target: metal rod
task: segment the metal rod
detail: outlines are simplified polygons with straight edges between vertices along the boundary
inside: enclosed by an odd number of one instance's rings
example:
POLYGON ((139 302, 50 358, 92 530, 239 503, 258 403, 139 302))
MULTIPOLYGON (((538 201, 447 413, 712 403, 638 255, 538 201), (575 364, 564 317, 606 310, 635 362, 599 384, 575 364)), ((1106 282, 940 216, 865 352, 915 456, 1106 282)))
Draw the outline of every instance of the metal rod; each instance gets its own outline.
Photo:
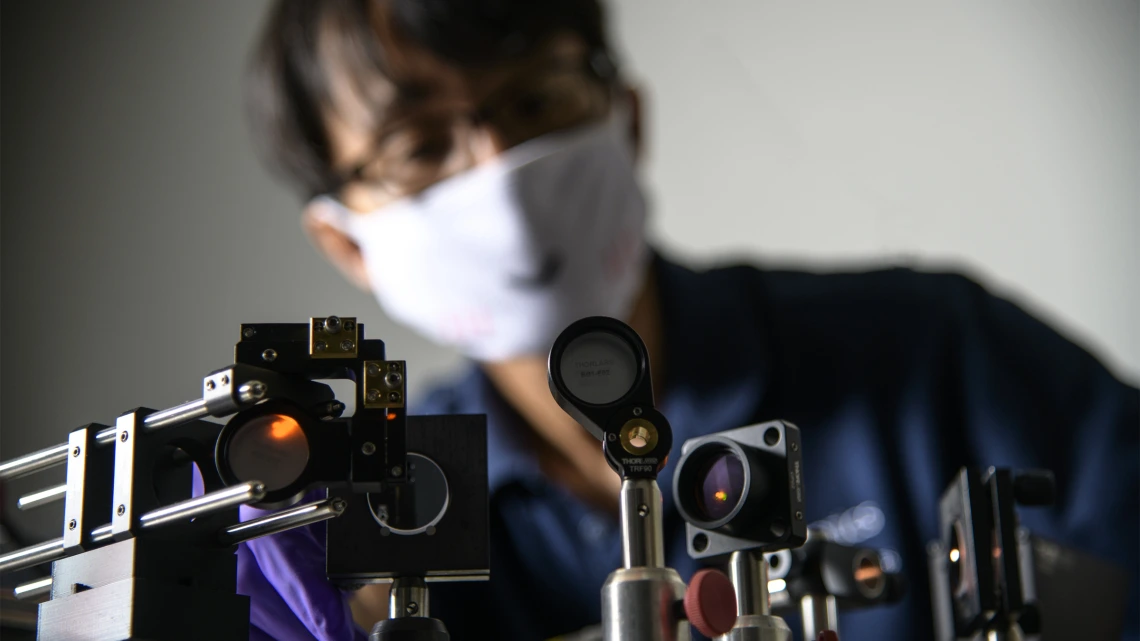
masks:
POLYGON ((771 615, 768 588, 768 561, 761 555, 748 550, 732 552, 729 562, 729 572, 736 596, 738 616, 759 615, 771 615))
POLYGON ((0 573, 17 570, 56 560, 65 556, 64 542, 62 537, 15 551, 0 557, 0 573))
POLYGON ((50 592, 52 587, 53 580, 51 576, 32 581, 19 585, 13 589, 13 594, 16 599, 22 600, 41 596, 50 592))
POLYGON ((621 491, 621 521, 623 560, 625 568, 642 567, 665 568, 664 559, 663 529, 661 512, 662 506, 662 497, 656 479, 629 479, 622 482, 621 491))
POLYGON ((394 619, 410 617, 429 617, 429 595, 423 577, 396 577, 389 591, 389 618, 394 619))
POLYGON ((49 488, 20 497, 17 502, 17 508, 21 510, 29 509, 50 503, 58 500, 62 500, 66 494, 67 485, 63 484, 55 487, 49 488))
POLYGON ((342 499, 327 499, 291 508, 237 524, 224 529, 219 535, 219 541, 226 545, 233 545, 290 529, 340 516, 346 507, 346 502, 342 499))
POLYGON ((43 470, 62 463, 66 461, 69 449, 67 443, 63 443, 0 464, 0 480, 8 480, 43 470))
MULTIPOLYGON (((143 426, 148 429, 157 429, 172 426, 210 415, 204 399, 197 399, 177 406, 153 413, 145 417, 143 421, 143 426)), ((103 445, 111 443, 115 440, 117 428, 112 427, 101 431, 96 436, 96 443, 103 445)))
MULTIPOLYGON (((53 467, 66 461, 69 449, 68 444, 64 443, 0 464, 0 480, 12 479, 53 467)), ((180 405, 150 414, 142 421, 146 429, 159 429, 201 418, 211 415, 204 397, 180 405)), ((268 392, 268 388, 263 382, 254 380, 245 383, 238 388, 238 405, 245 405, 264 398, 268 392)), ((116 428, 111 427, 96 433, 96 444, 103 445, 111 443, 115 440, 116 428)))
POLYGON ((214 512, 230 508, 248 502, 262 499, 265 495, 265 485, 259 481, 249 481, 148 512, 139 518, 140 526, 145 529, 178 521, 202 516, 214 512))
POLYGON ((836 597, 832 595, 804 595, 800 603, 805 639, 816 639, 819 633, 825 630, 829 630, 838 633, 838 618, 836 597))
POLYGON ((109 523, 92 530, 90 534, 92 542, 100 542, 111 539, 113 535, 113 531, 112 524, 109 523))

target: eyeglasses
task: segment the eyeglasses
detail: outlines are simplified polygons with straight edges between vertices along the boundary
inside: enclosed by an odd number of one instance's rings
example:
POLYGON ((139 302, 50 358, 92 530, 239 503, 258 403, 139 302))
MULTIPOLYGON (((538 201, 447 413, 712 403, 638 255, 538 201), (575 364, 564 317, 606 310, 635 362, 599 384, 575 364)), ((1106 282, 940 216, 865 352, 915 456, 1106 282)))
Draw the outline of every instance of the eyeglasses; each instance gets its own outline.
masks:
POLYGON ((475 146, 480 135, 491 134, 500 148, 509 148, 538 136, 583 124, 602 117, 608 112, 615 87, 612 69, 592 58, 589 64, 561 62, 552 65, 548 62, 497 88, 476 107, 454 103, 425 103, 403 106, 404 114, 391 117, 378 133, 366 159, 339 175, 325 192, 353 209, 370 210, 402 197, 413 195, 450 176, 472 167, 479 156, 475 146))

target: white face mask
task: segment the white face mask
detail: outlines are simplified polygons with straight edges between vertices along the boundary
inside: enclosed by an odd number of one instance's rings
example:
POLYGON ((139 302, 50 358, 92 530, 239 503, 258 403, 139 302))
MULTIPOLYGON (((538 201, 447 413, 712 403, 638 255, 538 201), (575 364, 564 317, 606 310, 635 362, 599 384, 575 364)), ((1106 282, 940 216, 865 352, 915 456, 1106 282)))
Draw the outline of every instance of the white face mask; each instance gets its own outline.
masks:
POLYGON ((489 162, 435 184, 420 194, 403 199, 366 214, 352 212, 333 199, 324 198, 312 211, 353 239, 360 246, 374 293, 386 313, 439 343, 453 346, 476 360, 492 361, 530 355, 545 355, 558 333, 578 318, 595 315, 626 318, 643 283, 648 255, 645 239, 646 205, 634 173, 634 165, 624 117, 572 131, 550 134, 516 146, 489 162))

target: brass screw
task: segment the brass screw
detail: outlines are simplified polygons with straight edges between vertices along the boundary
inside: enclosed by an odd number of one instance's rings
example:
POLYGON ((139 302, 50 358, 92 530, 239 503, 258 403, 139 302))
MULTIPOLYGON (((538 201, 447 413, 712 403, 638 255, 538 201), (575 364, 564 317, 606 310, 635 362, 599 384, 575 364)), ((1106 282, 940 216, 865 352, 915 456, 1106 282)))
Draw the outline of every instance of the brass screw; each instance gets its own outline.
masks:
POLYGON ((228 385, 230 382, 228 375, 223 375, 221 379, 220 380, 222 385, 228 385))
POLYGON ((355 323, 351 320, 343 322, 343 329, 348 332, 351 332, 355 330, 355 323))
POLYGON ((277 356, 277 352, 272 349, 267 349, 262 352, 262 359, 267 362, 272 362, 276 360, 277 356))
POLYGON ((125 513, 125 505, 121 504, 117 507, 116 513, 120 516, 124 515, 125 513))
POLYGON ((369 363, 367 370, 368 375, 373 376, 378 376, 380 373, 380 366, 376 363, 369 363))
POLYGON ((207 391, 212 391, 215 389, 216 385, 213 380, 208 380, 205 385, 207 391))
POLYGON ((71 453, 73 457, 78 457, 81 451, 79 446, 77 446, 72 449, 71 453))
POLYGON ((367 456, 374 454, 376 450, 376 446, 371 442, 365 442, 362 446, 362 453, 367 456))
POLYGON ((323 341, 317 341, 314 347, 316 352, 324 352, 327 348, 327 344, 323 341))
POLYGON ((253 328, 247 328, 243 330, 243 336, 246 338, 252 338, 256 334, 256 330, 253 328))
POLYGON ((353 349, 354 345, 353 341, 346 339, 340 343, 340 349, 343 351, 350 351, 353 349))
POLYGON ((72 530, 76 529, 77 525, 77 520, 73 519, 69 521, 68 526, 68 530, 72 530))
POLYGON ((366 399, 371 402, 378 400, 379 396, 379 390, 373 389, 367 390, 367 394, 366 399))
POLYGON ((389 394, 389 398, 390 402, 399 402, 401 398, 400 393, 394 391, 389 394))
POLYGON ((118 439, 122 442, 126 442, 128 440, 129 436, 129 432, 127 431, 123 431, 120 435, 120 439, 118 439))

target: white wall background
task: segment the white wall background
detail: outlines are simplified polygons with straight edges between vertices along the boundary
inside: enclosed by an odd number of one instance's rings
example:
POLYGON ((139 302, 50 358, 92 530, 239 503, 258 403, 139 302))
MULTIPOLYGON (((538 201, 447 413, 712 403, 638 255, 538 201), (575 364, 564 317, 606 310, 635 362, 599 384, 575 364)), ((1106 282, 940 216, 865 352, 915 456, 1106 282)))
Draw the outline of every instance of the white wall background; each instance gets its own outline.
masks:
POLYGON ((1135 382, 1140 374, 1140 5, 1134 1, 1017 0, 1004 2, 912 2, 905 0, 785 2, 747 0, 621 0, 615 5, 618 30, 635 79, 645 83, 649 116, 647 177, 655 205, 656 229, 666 245, 685 255, 702 258, 744 253, 772 261, 811 262, 815 267, 899 261, 935 269, 948 266, 964 269, 1054 324, 1135 382))
MULTIPOLYGON (((1134 381, 1140 373, 1140 98, 1140 9, 1132 2, 1029 0, 994 2, 620 0, 611 7, 625 62, 645 90, 649 120, 646 176, 655 211, 655 234, 670 251, 700 261, 742 253, 769 262, 795 261, 817 267, 902 261, 925 265, 957 264, 1044 316, 1134 381)), ((249 148, 239 93, 247 51, 267 5, 262 1, 63 0, 3 4, 2 189, 0 193, 0 459, 63 441, 68 430, 141 405, 162 409, 197 395, 202 375, 230 362, 241 322, 294 322, 329 312, 362 317, 372 335, 386 339, 391 356, 409 360, 413 392, 457 365, 457 359, 385 320, 371 300, 353 291, 306 245, 297 223, 298 204, 262 171, 249 148)), ((19 481, 9 488, 3 512, 34 537, 58 536, 59 511, 13 515, 15 496, 56 481, 46 474, 19 481)))

